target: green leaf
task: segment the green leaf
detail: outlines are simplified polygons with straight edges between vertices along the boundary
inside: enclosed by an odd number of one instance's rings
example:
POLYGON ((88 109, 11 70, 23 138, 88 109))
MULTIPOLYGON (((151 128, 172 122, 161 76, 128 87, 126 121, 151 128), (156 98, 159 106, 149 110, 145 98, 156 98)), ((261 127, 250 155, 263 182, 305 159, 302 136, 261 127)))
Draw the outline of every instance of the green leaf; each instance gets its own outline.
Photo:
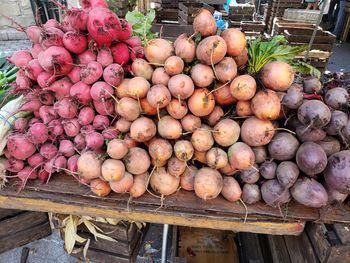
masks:
POLYGON ((148 20, 150 24, 154 21, 156 13, 154 9, 150 9, 150 12, 149 10, 147 17, 148 15, 148 20))
POLYGON ((293 68, 295 71, 296 72, 307 75, 311 75, 319 79, 320 79, 321 75, 321 72, 316 68, 302 61, 298 61, 292 64, 293 68))

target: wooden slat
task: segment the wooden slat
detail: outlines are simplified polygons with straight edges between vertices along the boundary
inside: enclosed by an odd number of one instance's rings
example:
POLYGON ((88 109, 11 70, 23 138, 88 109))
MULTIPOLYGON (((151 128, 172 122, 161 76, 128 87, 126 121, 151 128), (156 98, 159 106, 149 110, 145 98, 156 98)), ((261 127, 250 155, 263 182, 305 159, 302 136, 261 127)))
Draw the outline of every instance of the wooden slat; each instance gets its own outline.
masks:
POLYGON ((288 251, 285 244, 284 239, 282 236, 276 236, 270 235, 268 237, 267 236, 269 244, 273 263, 291 263, 288 251))
POLYGON ((14 234, 30 228, 45 222, 48 222, 48 218, 46 213, 36 212, 25 212, 13 217, 0 221, 0 238, 4 238, 8 235, 14 234))
POLYGON ((238 233, 237 236, 240 245, 241 255, 243 259, 243 262, 245 262, 264 263, 264 260, 262 252, 260 245, 258 236, 257 234, 249 233, 238 233))
POLYGON ((78 184, 72 177, 65 175, 55 175, 47 185, 36 181, 28 183, 25 189, 18 194, 16 180, 11 180, 7 188, 0 192, 0 207, 52 212, 63 214, 71 214, 97 216, 116 218, 132 221, 175 224, 179 225, 220 229, 226 229, 258 233, 297 234, 302 231, 305 220, 311 221, 315 220, 345 222, 350 222, 350 209, 348 205, 341 208, 328 208, 326 213, 321 213, 316 209, 308 208, 292 201, 288 206, 288 214, 282 216, 278 208, 269 207, 262 202, 248 206, 248 221, 243 225, 243 219, 246 212, 243 206, 239 203, 230 203, 220 197, 213 200, 205 201, 198 198, 194 193, 181 190, 165 199, 163 208, 160 208, 160 200, 148 194, 131 201, 128 207, 129 196, 114 193, 104 198, 93 195, 87 187, 78 184))
POLYGON ((316 257, 312 246, 305 232, 304 232, 299 236, 284 236, 285 243, 292 263, 316 263, 318 262, 316 257))
POLYGON ((0 220, 2 220, 4 218, 10 217, 18 214, 23 212, 22 210, 8 209, 0 209, 0 220))
POLYGON ((333 226, 338 236, 342 243, 343 244, 350 244, 350 225, 340 224, 334 224, 333 226))
POLYGON ((48 221, 46 223, 32 227, 32 228, 10 235, 8 235, 5 237, 0 239, 0 253, 2 253, 8 250, 24 245, 28 243, 45 237, 51 234, 51 229, 48 221))
POLYGON ((321 262, 327 262, 328 259, 330 254, 331 248, 331 246, 328 241, 325 237, 326 227, 322 224, 308 224, 307 228, 306 229, 307 234, 311 242, 316 254, 318 258, 321 262))

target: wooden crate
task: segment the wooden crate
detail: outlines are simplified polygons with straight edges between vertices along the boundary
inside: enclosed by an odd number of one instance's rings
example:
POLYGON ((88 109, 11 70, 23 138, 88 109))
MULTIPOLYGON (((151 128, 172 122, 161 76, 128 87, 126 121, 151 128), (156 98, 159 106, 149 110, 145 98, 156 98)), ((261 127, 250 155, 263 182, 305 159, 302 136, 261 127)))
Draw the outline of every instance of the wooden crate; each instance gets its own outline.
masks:
POLYGON ((350 262, 350 226, 337 224, 333 225, 317 224, 308 224, 306 228, 306 232, 312 244, 316 254, 318 258, 321 263, 346 263, 350 262))
POLYGON ((230 26, 235 28, 239 28, 243 31, 241 32, 250 32, 263 33, 265 28, 266 27, 265 22, 261 21, 230 21, 230 26))
POLYGON ((194 19, 199 10, 203 8, 207 9, 212 13, 214 13, 215 9, 213 7, 206 5, 201 4, 203 3, 179 3, 178 10, 178 20, 180 24, 193 24, 194 19))
POLYGON ((176 24, 168 23, 154 23, 152 26, 151 31, 154 32, 161 32, 162 37, 164 38, 172 41, 176 39, 180 34, 185 33, 189 36, 193 34, 194 33, 192 25, 185 25, 177 23, 176 24))
POLYGON ((202 228, 193 228, 189 227, 173 226, 172 237, 172 244, 171 249, 170 262, 183 263, 210 263, 214 261, 229 263, 239 263, 237 247, 235 240, 235 234, 230 231, 215 230, 202 228))
POLYGON ((47 213, 35 212, 16 210, 4 209, 0 209, 0 254, 6 251, 17 247, 22 246, 33 241, 43 238, 51 234, 51 229, 48 218, 47 213))
POLYGON ((178 21, 178 10, 174 8, 167 8, 163 6, 156 10, 156 18, 157 22, 168 21, 178 21))
MULTIPOLYGON (((124 221, 117 225, 113 225, 99 222, 92 222, 98 227, 103 230, 104 233, 110 237, 114 238, 117 242, 108 241, 101 238, 95 239, 93 235, 88 230, 84 224, 79 225, 77 233, 80 236, 86 239, 91 239, 87 253, 87 259, 96 262, 110 263, 119 262, 117 263, 135 262, 138 253, 142 243, 143 238, 148 228, 148 226, 141 229, 138 228, 135 223, 124 221)), ((84 244, 76 244, 73 251, 72 256, 76 257, 82 260, 84 259, 83 252, 84 244)), ((61 230, 61 236, 64 241, 64 232, 61 230)), ((63 219, 65 215, 60 215, 59 218, 63 219)), ((55 224, 59 227, 60 222, 55 224)))
MULTIPOLYGON (((290 43, 291 43, 295 42, 308 44, 310 42, 312 35, 308 30, 304 31, 289 30, 285 30, 284 29, 283 34, 290 43)), ((313 41, 313 43, 322 44, 334 44, 336 40, 336 36, 327 31, 318 31, 313 41)))

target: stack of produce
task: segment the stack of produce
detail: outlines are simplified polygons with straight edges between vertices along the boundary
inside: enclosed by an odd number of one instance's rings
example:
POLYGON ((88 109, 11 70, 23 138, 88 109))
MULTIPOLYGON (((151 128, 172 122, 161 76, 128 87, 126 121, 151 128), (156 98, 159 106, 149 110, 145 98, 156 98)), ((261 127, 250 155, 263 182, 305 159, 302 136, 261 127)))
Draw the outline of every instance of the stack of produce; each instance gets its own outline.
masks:
MULTIPOLYGON (((240 200, 250 205, 263 199, 268 205, 277 206, 289 202, 292 198, 306 206, 317 207, 326 205, 329 196, 321 182, 323 171, 330 200, 344 200, 350 189, 350 173, 346 173, 350 166, 350 151, 341 151, 336 135, 347 141, 348 115, 340 111, 347 108, 349 95, 345 89, 330 89, 322 100, 320 83, 316 78, 305 79, 302 87, 295 83, 293 68, 287 62, 266 60, 260 71, 250 74, 236 74, 248 62, 255 66, 254 49, 250 50, 249 62, 244 34, 236 29, 227 29, 218 36, 215 21, 209 11, 203 9, 196 17, 192 26, 202 39, 196 38, 196 42, 184 33, 173 43, 160 38, 146 41, 144 48, 145 59, 133 57, 131 67, 125 66, 125 77, 121 66, 130 63, 133 50, 139 49, 127 23, 120 23, 118 18, 105 7, 86 7, 67 11, 64 21, 55 27, 39 28, 40 38, 31 37, 39 51, 36 60, 34 52, 21 51, 20 61, 27 57, 19 72, 16 90, 25 92, 28 102, 22 106, 22 110, 32 110, 35 116, 28 122, 20 118, 15 124, 15 131, 9 138, 7 145, 8 170, 18 176, 24 182, 38 177, 46 182, 53 172, 67 171, 99 196, 107 196, 111 190, 117 193, 128 193, 135 199, 148 191, 163 198, 176 192, 180 187, 205 200, 214 199, 220 194, 230 202, 240 200), (76 50, 84 41, 71 45, 73 39, 88 39, 95 43, 76 50), (47 31, 62 31, 70 31, 47 40, 47 31), (77 18, 87 17, 86 27, 77 23, 77 18), (290 126, 289 130, 283 127, 285 122, 290 126), (73 12, 75 20, 68 20, 73 12), (28 69, 36 68, 35 73, 28 69), (127 75, 129 69, 133 76, 127 75)), ((19 60, 16 53, 10 60, 19 60)))

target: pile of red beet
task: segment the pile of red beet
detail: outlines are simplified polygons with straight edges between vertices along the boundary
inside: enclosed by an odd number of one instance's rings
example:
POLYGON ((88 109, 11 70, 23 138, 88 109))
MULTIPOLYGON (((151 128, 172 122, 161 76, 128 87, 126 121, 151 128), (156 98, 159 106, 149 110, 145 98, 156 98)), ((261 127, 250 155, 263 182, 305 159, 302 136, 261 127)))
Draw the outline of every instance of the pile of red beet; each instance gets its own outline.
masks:
POLYGON ((28 37, 33 43, 31 50, 16 51, 8 60, 20 68, 12 93, 25 95, 25 102, 17 111, 33 111, 34 117, 29 120, 22 118, 15 120, 13 132, 9 137, 5 153, 7 158, 7 170, 18 175, 24 185, 28 179, 34 179, 39 177, 42 181, 47 181, 52 173, 66 168, 71 171, 77 171, 76 166, 80 151, 88 148, 100 153, 104 153, 105 141, 115 138, 117 134, 115 127, 111 126, 115 118, 114 114, 114 87, 121 83, 126 73, 130 71, 132 61, 136 58, 144 56, 139 37, 132 36, 132 27, 126 20, 118 18, 115 13, 109 10, 107 4, 104 0, 85 0, 81 2, 82 8, 75 8, 69 9, 56 3, 64 12, 64 17, 62 22, 51 19, 41 26, 29 26, 25 31, 28 37))

